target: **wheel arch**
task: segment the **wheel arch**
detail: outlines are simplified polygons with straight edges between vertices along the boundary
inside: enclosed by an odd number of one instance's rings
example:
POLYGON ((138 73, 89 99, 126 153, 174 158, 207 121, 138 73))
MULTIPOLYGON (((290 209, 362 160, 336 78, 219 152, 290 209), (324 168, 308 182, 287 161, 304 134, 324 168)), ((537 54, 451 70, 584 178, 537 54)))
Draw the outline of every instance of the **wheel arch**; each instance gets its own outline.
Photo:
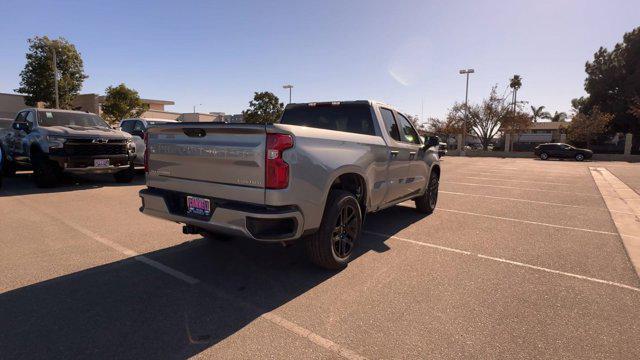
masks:
POLYGON ((358 167, 348 166, 334 172, 327 182, 325 187, 323 203, 325 208, 330 192, 334 189, 340 189, 352 193, 360 205, 364 217, 370 204, 370 190, 365 176, 358 167))

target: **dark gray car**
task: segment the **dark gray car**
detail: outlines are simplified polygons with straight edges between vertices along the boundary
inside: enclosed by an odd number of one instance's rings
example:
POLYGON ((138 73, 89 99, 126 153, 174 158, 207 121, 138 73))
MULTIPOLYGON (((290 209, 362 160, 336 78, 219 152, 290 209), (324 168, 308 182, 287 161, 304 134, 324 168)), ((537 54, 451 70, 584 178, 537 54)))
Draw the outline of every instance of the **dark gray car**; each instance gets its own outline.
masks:
POLYGON ((131 182, 134 176, 133 163, 135 156, 135 147, 130 135, 113 129, 96 114, 74 111, 46 109, 26 109, 19 112, 9 128, 0 130, 0 143, 3 159, 3 173, 11 175, 19 167, 31 168, 34 172, 34 180, 38 186, 47 187, 55 185, 63 172, 76 173, 110 173, 119 182, 131 182))

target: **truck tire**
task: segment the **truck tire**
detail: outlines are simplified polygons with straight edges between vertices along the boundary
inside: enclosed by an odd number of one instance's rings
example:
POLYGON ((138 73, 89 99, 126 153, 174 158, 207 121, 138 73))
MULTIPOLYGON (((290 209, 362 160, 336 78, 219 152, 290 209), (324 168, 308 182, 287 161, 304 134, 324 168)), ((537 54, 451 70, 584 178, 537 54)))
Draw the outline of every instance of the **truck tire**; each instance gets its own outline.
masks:
POLYGON ((36 186, 42 188, 49 188, 57 185, 61 177, 60 170, 55 162, 50 161, 46 155, 39 152, 37 152, 32 155, 31 160, 33 171, 33 175, 36 186))
POLYGON ((133 165, 131 165, 128 169, 117 172, 113 174, 114 178, 117 183, 131 183, 135 177, 135 170, 133 165))
POLYGON ((315 264, 326 269, 333 270, 338 270, 346 267, 352 255, 361 233, 362 227, 362 216, 360 206, 354 195, 349 192, 341 190, 333 190, 329 194, 324 213, 320 226, 317 232, 305 238, 307 254, 311 261, 315 264))
POLYGON ((415 203, 417 211, 421 213, 427 214, 431 214, 435 210, 437 202, 439 183, 439 174, 432 171, 430 178, 424 193, 420 196, 413 199, 415 203))
POLYGON ((0 170, 4 176, 14 176, 16 172, 16 166, 14 162, 9 160, 6 155, 4 149, 0 143, 0 170))

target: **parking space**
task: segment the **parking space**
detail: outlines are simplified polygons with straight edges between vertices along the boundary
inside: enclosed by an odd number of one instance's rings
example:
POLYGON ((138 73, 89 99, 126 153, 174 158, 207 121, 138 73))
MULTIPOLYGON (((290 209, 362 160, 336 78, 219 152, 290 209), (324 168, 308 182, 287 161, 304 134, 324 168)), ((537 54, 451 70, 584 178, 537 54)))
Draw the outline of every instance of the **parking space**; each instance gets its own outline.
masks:
POLYGON ((589 167, 604 167, 638 192, 640 165, 599 162, 541 161, 530 159, 444 158, 438 208, 430 217, 416 213, 411 201, 369 216, 356 258, 343 272, 324 272, 307 263, 300 244, 288 247, 252 243, 248 240, 208 241, 193 235, 182 235, 180 225, 140 215, 137 192, 145 185, 141 176, 131 185, 121 186, 102 179, 68 183, 52 192, 33 188, 26 173, 6 180, 0 196, 0 215, 3 220, 0 248, 0 314, 0 347, 8 356, 73 357, 101 355, 105 357, 326 358, 588 358, 640 358, 640 282, 589 167))

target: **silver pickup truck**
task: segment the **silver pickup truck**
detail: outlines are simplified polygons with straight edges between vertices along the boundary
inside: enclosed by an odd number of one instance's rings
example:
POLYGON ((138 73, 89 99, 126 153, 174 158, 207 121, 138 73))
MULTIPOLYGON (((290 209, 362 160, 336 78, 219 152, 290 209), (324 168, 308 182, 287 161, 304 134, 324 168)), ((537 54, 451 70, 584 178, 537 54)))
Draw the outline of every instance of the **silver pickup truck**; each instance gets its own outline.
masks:
POLYGON ((204 123, 180 123, 149 128, 146 139, 145 168, 147 172, 147 188, 140 191, 143 213, 185 224, 183 231, 214 237, 220 234, 239 235, 266 242, 288 242, 302 238, 312 261, 319 266, 330 269, 340 269, 348 263, 360 235, 365 214, 381 210, 407 200, 414 200, 418 211, 429 214, 436 208, 440 170, 436 138, 429 138, 425 144, 406 116, 387 105, 371 101, 344 101, 340 102, 289 104, 279 122, 271 125, 204 123))

